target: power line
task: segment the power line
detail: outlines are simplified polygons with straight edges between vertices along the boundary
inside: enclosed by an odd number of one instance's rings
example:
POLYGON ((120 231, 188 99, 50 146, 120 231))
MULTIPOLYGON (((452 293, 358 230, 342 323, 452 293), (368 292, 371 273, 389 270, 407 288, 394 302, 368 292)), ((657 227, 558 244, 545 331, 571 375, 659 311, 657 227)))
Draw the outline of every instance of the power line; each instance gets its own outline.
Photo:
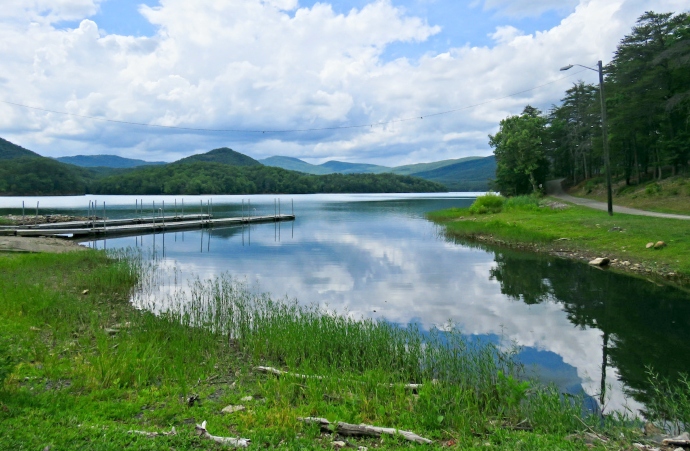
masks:
POLYGON ((328 131, 367 128, 417 120, 455 113, 456 112, 474 108, 536 90, 582 73, 585 69, 546 83, 501 97, 495 98, 482 102, 465 106, 458 108, 430 114, 363 124, 313 128, 281 129, 272 130, 268 129, 261 130, 255 129, 216 129, 161 125, 129 121, 110 119, 101 117, 77 114, 31 106, 24 104, 1 100, 1 103, 32 110, 91 120, 127 125, 186 131, 203 132, 230 133, 245 133, 264 134, 269 133, 273 134, 307 132, 328 131))

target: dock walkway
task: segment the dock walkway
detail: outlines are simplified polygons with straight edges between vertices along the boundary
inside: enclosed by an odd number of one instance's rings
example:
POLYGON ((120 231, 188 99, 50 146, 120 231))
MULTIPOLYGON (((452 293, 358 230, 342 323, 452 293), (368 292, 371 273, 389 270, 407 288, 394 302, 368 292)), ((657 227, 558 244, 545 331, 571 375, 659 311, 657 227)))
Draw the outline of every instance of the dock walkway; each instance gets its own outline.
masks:
POLYGON ((53 236, 77 238, 87 236, 111 236, 154 233, 175 230, 189 230, 222 226, 292 221, 296 217, 291 214, 280 214, 278 215, 243 217, 224 218, 212 219, 209 215, 188 215, 184 217, 193 216, 198 219, 187 220, 177 217, 163 218, 157 217, 155 222, 135 222, 145 218, 135 218, 124 220, 106 220, 104 226, 102 221, 84 221, 74 222, 72 227, 62 227, 69 223, 63 223, 58 227, 54 227, 58 224, 41 224, 45 227, 17 228, 10 230, 6 229, 2 232, 6 235, 25 236, 53 236))

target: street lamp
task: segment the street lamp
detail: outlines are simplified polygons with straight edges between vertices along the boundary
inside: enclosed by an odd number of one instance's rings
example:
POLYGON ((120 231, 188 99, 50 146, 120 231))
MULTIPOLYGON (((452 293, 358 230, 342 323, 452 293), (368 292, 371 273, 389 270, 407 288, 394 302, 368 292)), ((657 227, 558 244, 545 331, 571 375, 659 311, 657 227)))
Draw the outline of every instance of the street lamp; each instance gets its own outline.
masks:
POLYGON ((607 121, 604 88, 603 67, 601 59, 598 63, 598 68, 596 69, 586 66, 578 64, 570 64, 560 69, 562 71, 566 71, 575 66, 579 66, 599 73, 599 78, 601 107, 603 144, 605 169, 607 186, 608 214, 613 216, 612 198, 612 188, 609 151, 607 127, 607 121))

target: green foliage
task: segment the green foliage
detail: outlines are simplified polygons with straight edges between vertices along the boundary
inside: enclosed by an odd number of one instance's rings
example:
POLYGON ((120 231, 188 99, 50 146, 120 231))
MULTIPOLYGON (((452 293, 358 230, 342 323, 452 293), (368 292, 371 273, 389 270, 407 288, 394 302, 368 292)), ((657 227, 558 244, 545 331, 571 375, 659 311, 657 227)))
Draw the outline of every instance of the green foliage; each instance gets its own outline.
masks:
POLYGON ((7 378, 11 373, 14 367, 14 360, 9 351, 9 345, 3 337, 0 337, 0 391, 3 390, 4 383, 7 378))
POLYGON ((663 190, 662 189, 661 185, 655 182, 648 184, 645 188, 645 194, 650 195, 654 195, 659 193, 663 190))
POLYGON ((469 208, 469 212, 472 214, 476 214, 499 213, 502 209, 505 201, 504 197, 498 194, 490 192, 477 198, 469 208))
POLYGON ((496 172, 495 188, 502 193, 509 196, 538 192, 545 181, 548 170, 548 161, 545 156, 544 142, 546 142, 546 119, 542 117, 540 111, 528 105, 520 116, 511 116, 501 121, 499 132, 490 137, 490 144, 494 149, 497 167, 496 172))
POLYGON ((5 161, 0 166, 0 195, 73 195, 84 194, 88 192, 88 185, 93 177, 87 170, 46 158, 40 157, 23 157, 5 161))
POLYGON ((648 404, 645 414, 649 420, 657 424, 663 429, 671 429, 667 432, 674 434, 679 434, 690 427, 690 379, 687 374, 681 374, 676 381, 670 381, 662 378, 650 368, 647 368, 648 380, 653 389, 653 394, 651 400, 648 404))
POLYGON ((390 174, 334 174, 318 176, 294 172, 275 167, 260 166, 232 166, 218 163, 197 162, 193 163, 179 163, 162 166, 152 166, 141 168, 128 172, 103 178, 93 183, 93 192, 101 194, 253 194, 276 193, 352 193, 375 192, 441 192, 447 190, 443 186, 417 178, 390 174))

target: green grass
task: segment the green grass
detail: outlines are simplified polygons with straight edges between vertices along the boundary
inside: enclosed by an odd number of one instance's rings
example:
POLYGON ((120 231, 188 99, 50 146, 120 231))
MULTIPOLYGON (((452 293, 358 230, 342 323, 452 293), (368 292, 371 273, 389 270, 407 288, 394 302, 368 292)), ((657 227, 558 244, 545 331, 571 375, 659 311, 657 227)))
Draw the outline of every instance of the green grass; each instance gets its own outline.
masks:
POLYGON ((241 282, 224 277, 194 282, 185 295, 168 298, 168 309, 157 316, 128 303, 133 292, 139 303, 158 282, 156 271, 135 255, 120 254, 109 258, 97 251, 58 255, 0 255, 0 449, 124 449, 222 449, 194 434, 194 424, 206 420, 211 434, 252 438, 253 447, 281 447, 285 449, 331 449, 333 437, 298 421, 297 416, 320 416, 333 421, 360 422, 409 430, 436 441, 432 446, 414 445, 395 437, 350 440, 358 445, 386 449, 414 448, 437 449, 449 444, 460 449, 589 449, 585 443, 565 436, 591 429, 609 435, 609 444, 596 443, 596 449, 620 449, 639 439, 635 430, 612 418, 582 417, 580 400, 562 397, 555 389, 524 378, 512 351, 465 340, 452 325, 429 332, 339 314, 254 292, 241 282), (257 374, 252 368, 259 363, 321 378, 279 377, 257 374), (127 432, 133 430, 167 432, 174 426, 178 435, 149 438, 127 432), (247 410, 222 416, 220 410, 228 404, 244 404, 247 410), (423 383, 417 395, 399 384, 410 382, 423 383), (188 398, 194 394, 200 399, 190 405, 188 398))
POLYGON ((638 263, 651 271, 666 274, 673 272, 682 278, 690 277, 690 229, 688 221, 616 214, 610 216, 605 212, 577 206, 556 210, 546 207, 535 207, 531 197, 507 199, 502 212, 497 214, 473 215, 469 209, 451 209, 430 214, 429 218, 443 225, 448 235, 465 238, 488 237, 513 245, 522 245, 547 251, 560 251, 582 252, 638 263), (664 241, 668 247, 658 250, 646 249, 647 242, 664 241))

